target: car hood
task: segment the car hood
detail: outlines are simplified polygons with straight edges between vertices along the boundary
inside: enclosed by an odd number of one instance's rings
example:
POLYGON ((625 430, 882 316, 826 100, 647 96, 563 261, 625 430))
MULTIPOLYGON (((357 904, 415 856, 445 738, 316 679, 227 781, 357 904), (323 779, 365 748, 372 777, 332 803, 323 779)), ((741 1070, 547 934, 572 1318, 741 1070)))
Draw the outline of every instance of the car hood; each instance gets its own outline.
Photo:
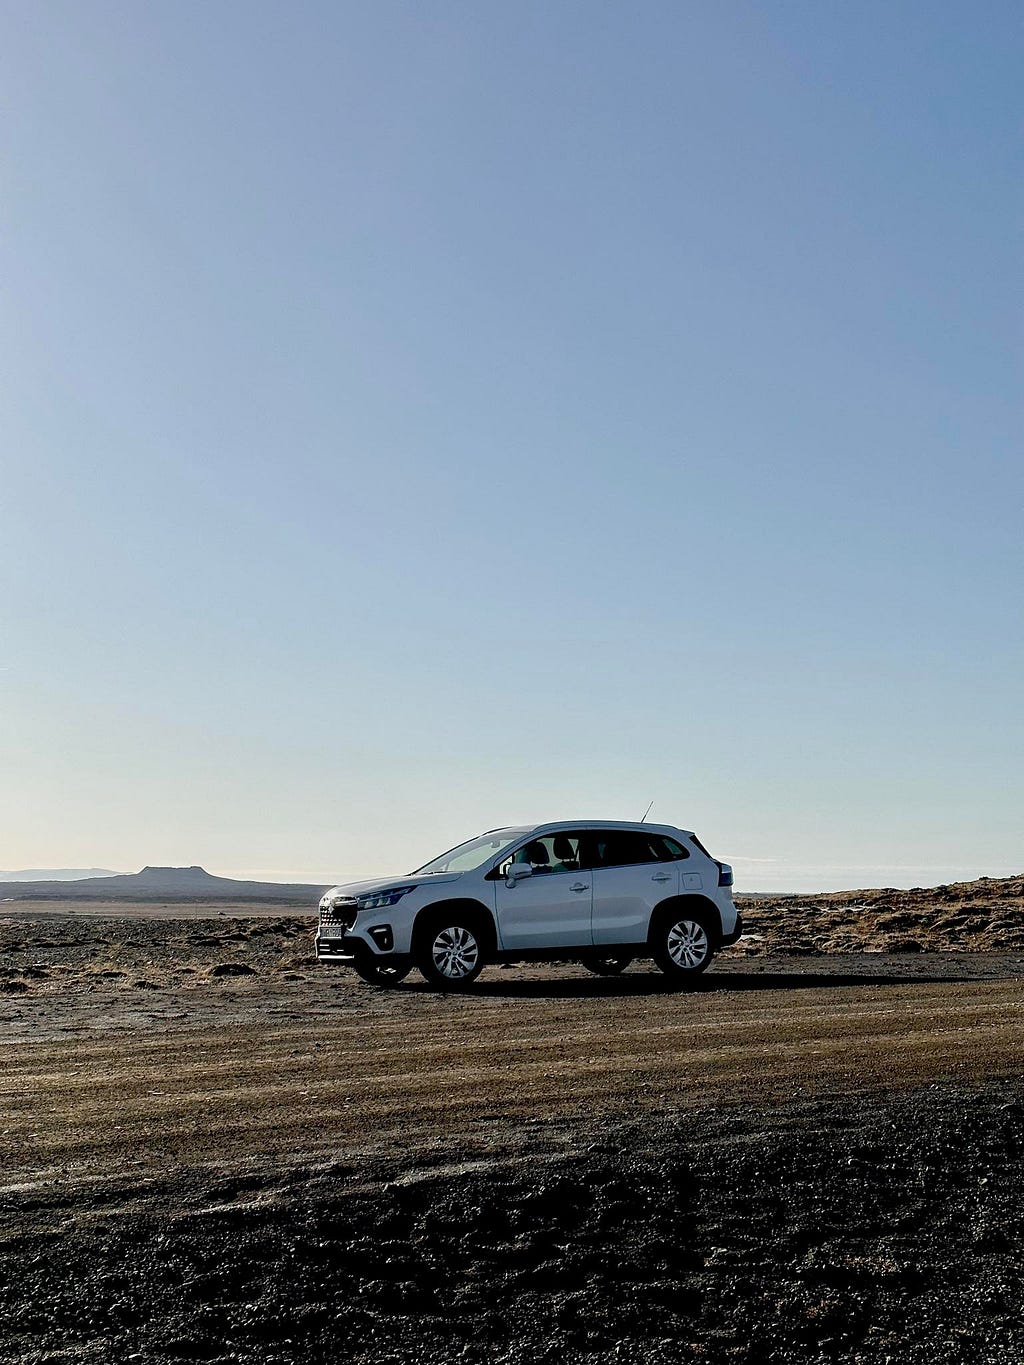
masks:
POLYGON ((445 873, 419 876, 413 875, 384 877, 340 884, 330 888, 324 894, 322 899, 327 900, 336 896, 354 897, 376 891, 382 891, 399 886, 412 887, 422 885, 439 885, 456 881, 464 874, 458 873, 445 873))

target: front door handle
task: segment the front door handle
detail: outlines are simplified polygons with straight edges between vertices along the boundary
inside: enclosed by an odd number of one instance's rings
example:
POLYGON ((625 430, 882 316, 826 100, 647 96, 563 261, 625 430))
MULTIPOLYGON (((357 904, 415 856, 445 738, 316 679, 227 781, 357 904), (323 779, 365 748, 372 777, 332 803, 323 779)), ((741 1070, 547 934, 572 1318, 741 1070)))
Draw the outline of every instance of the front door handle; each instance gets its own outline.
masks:
POLYGON ((668 874, 656 874, 652 876, 652 881, 659 882, 667 882, 671 880, 671 876, 668 874))
POLYGON ((589 889, 589 884, 578 883, 571 885, 570 890, 577 893, 583 892, 589 889))

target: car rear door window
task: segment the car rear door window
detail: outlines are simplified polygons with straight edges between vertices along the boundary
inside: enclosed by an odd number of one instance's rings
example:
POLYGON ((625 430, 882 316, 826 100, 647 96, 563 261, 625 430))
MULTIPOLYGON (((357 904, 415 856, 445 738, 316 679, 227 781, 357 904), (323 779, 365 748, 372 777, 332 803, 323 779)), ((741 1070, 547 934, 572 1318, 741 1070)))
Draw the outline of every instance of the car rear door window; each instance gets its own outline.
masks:
POLYGON ((595 867, 629 866, 677 860, 687 856, 684 850, 674 841, 654 833, 647 834, 638 831, 596 830, 591 833, 595 867))

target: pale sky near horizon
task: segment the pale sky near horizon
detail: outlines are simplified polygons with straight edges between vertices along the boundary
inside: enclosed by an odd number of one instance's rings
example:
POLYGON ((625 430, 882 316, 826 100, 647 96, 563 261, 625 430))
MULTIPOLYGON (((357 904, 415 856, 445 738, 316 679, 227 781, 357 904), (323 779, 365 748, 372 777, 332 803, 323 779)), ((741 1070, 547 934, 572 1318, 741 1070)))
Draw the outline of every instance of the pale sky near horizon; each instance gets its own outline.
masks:
POLYGON ((555 818, 640 817, 684 826, 736 865, 740 890, 919 884, 1024 870, 1024 495, 1020 395, 1022 22, 1018 4, 918 2, 492 3, 4 3, 0 8, 3 434, 0 456, 0 868, 203 863, 212 872, 320 881, 406 869, 485 827, 555 818))

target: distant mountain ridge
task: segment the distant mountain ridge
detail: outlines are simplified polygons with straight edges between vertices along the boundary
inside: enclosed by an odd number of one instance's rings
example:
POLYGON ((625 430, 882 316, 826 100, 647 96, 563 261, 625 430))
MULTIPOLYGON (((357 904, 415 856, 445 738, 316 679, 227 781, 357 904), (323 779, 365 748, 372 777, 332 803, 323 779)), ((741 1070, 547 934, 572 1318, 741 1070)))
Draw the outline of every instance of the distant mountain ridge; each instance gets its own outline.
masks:
POLYGON ((200 866, 180 867, 146 866, 139 873, 88 877, 82 880, 67 881, 56 878, 48 881, 30 879, 20 882, 7 882, 0 885, 0 900, 56 899, 127 900, 139 901, 254 900, 307 903, 319 896, 326 887, 322 885, 244 881, 212 875, 200 866))
POLYGON ((0 882, 68 881, 110 877, 121 875, 110 869, 90 868, 92 869, 24 869, 13 871, 0 871, 0 882))

